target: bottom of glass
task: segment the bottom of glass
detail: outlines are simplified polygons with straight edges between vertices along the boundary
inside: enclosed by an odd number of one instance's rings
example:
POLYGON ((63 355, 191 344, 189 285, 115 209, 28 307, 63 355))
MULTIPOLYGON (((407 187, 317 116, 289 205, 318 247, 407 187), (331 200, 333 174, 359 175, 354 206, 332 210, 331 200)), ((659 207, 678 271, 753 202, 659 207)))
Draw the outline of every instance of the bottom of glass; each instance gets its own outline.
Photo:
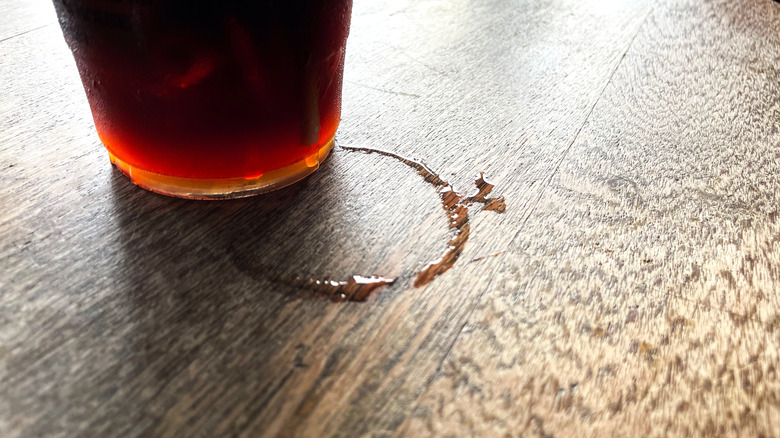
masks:
POLYGON ((133 183, 143 188, 160 194, 182 198, 191 199, 213 200, 238 198, 251 196, 279 189, 299 181, 314 172, 328 155, 332 149, 334 144, 333 138, 315 153, 287 166, 269 171, 257 177, 245 178, 230 178, 208 179, 184 178, 164 175, 144 170, 126 163, 109 152, 110 162, 129 177, 133 183))

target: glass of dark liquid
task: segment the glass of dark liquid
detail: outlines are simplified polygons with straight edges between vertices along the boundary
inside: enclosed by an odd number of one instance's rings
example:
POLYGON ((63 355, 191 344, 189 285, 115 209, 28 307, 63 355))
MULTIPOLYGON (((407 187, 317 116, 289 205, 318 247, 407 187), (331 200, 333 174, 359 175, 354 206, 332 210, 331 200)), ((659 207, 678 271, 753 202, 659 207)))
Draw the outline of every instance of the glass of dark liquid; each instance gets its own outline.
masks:
POLYGON ((80 73, 99 136, 108 151, 110 160, 138 186, 163 194, 194 199, 217 199, 247 196, 283 187, 310 175, 330 152, 340 118, 342 79, 346 44, 353 0, 53 0, 59 21, 80 73))

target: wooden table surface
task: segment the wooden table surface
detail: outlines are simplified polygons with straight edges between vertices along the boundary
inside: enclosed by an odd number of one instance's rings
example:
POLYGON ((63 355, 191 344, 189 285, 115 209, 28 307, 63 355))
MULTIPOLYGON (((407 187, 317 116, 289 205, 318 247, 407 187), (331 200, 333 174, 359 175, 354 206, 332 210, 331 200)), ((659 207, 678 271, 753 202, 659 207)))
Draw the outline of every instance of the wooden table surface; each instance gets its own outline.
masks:
POLYGON ((342 121, 334 153, 313 176, 299 184, 265 196, 235 201, 201 202, 168 198, 138 189, 110 165, 96 134, 75 65, 47 0, 4 0, 0 5, 0 373, 0 437, 430 436, 780 436, 780 221, 780 4, 771 1, 679 0, 355 0, 347 57, 342 121), (480 171, 496 185, 491 196, 505 196, 506 212, 489 211, 476 201, 468 205, 469 234, 455 265, 423 286, 414 286, 417 273, 444 253, 454 236, 438 192, 409 162, 348 147, 380 149, 421 161, 458 191, 470 192, 480 171), (345 281, 354 275, 396 278, 361 302, 328 300, 314 281, 345 281))

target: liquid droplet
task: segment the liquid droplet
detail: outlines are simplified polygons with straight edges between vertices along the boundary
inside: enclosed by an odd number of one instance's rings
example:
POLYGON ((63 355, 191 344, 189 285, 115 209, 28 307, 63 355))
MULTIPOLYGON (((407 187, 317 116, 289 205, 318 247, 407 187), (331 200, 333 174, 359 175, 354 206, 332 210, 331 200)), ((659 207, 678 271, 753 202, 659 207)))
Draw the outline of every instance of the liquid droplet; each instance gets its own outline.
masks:
POLYGON ((484 177, 484 173, 480 172, 477 176, 475 180, 475 191, 472 192, 467 199, 471 202, 485 202, 486 196, 490 194, 494 188, 494 184, 492 183, 484 177))
MULTIPOLYGON (((422 287, 451 268, 459 258, 470 235, 469 208, 474 203, 484 204, 482 209, 502 213, 507 209, 503 196, 492 198, 488 197, 495 186, 480 173, 475 180, 475 190, 468 196, 457 191, 424 163, 391 152, 373 148, 341 146, 342 150, 377 154, 394 158, 416 170, 423 179, 434 187, 448 218, 450 237, 445 250, 438 258, 427 263, 417 274, 413 282, 414 287, 422 287)), ((348 301, 364 302, 376 289, 393 284, 397 278, 353 275, 345 281, 278 276, 265 277, 275 269, 259 269, 265 273, 264 278, 313 292, 337 302, 348 301)), ((245 266, 246 260, 237 256, 234 261, 241 271, 253 274, 258 272, 258 268, 245 266)), ((319 161, 316 156, 306 158, 306 164, 311 167, 318 165, 319 161)), ((500 251, 486 257, 492 257, 504 252, 500 251)), ((471 261, 483 260, 485 256, 471 261)))
POLYGON ((357 275, 353 275, 349 279, 345 281, 295 278, 289 281, 282 281, 291 285, 312 291, 316 293, 327 297, 335 301, 364 301, 369 297, 372 292, 378 288, 390 285, 395 281, 395 278, 388 278, 377 276, 366 277, 357 275))
POLYGON ((445 251, 440 257, 426 264, 417 275, 413 283, 416 288, 426 285, 436 277, 450 269, 455 263, 462 252, 469 237, 470 232, 469 215, 469 206, 474 203, 484 204, 483 210, 494 211, 502 214, 506 209, 506 204, 503 197, 493 198, 488 197, 495 185, 485 178, 483 173, 478 174, 475 180, 475 189, 469 196, 465 196, 457 191, 428 166, 420 161, 404 157, 398 154, 384 150, 364 147, 340 146, 343 150, 368 153, 374 153, 393 158, 413 168, 430 184, 435 187, 448 218, 451 236, 445 251))
POLYGON ((501 213, 505 212, 506 208, 506 204, 503 196, 487 200, 484 204, 483 210, 494 211, 501 213))

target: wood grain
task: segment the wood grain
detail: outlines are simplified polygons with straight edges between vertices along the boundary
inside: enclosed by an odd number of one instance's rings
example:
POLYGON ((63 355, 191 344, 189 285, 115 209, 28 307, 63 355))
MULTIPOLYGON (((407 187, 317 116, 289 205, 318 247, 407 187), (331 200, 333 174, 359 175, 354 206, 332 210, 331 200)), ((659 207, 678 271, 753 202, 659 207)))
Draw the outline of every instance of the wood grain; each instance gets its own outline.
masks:
POLYGON ((776 369, 778 357, 779 225, 777 219, 780 165, 780 11, 772 2, 690 2, 659 3, 644 25, 531 217, 510 247, 512 257, 502 257, 501 277, 482 299, 417 408, 406 430, 409 435, 546 436, 776 436, 780 431, 780 385, 776 369))
POLYGON ((421 160, 461 191, 469 191, 478 172, 484 172, 508 204, 505 213, 471 211, 469 242, 451 269, 420 289, 411 285, 418 271, 445 249, 450 236, 438 193, 411 168, 390 157, 337 150, 311 178, 286 189, 254 199, 205 203, 166 198, 140 190, 111 168, 94 129, 73 61, 56 26, 38 28, 29 10, 51 10, 46 1, 21 2, 0 43, 0 295, 0 436, 178 436, 601 435, 778 434, 777 391, 777 205, 780 135, 779 8, 774 2, 524 1, 356 1, 347 55, 342 122, 336 141, 343 146, 379 148, 421 160), (284 276, 345 279, 353 275, 399 278, 361 303, 336 303, 274 279, 284 276))
POLYGON ((57 21, 52 5, 48 2, 41 0, 32 2, 28 0, 4 0, 0 5, 0 16, 4 17, 0 23, 0 42, 41 28, 47 26, 55 26, 57 21))

